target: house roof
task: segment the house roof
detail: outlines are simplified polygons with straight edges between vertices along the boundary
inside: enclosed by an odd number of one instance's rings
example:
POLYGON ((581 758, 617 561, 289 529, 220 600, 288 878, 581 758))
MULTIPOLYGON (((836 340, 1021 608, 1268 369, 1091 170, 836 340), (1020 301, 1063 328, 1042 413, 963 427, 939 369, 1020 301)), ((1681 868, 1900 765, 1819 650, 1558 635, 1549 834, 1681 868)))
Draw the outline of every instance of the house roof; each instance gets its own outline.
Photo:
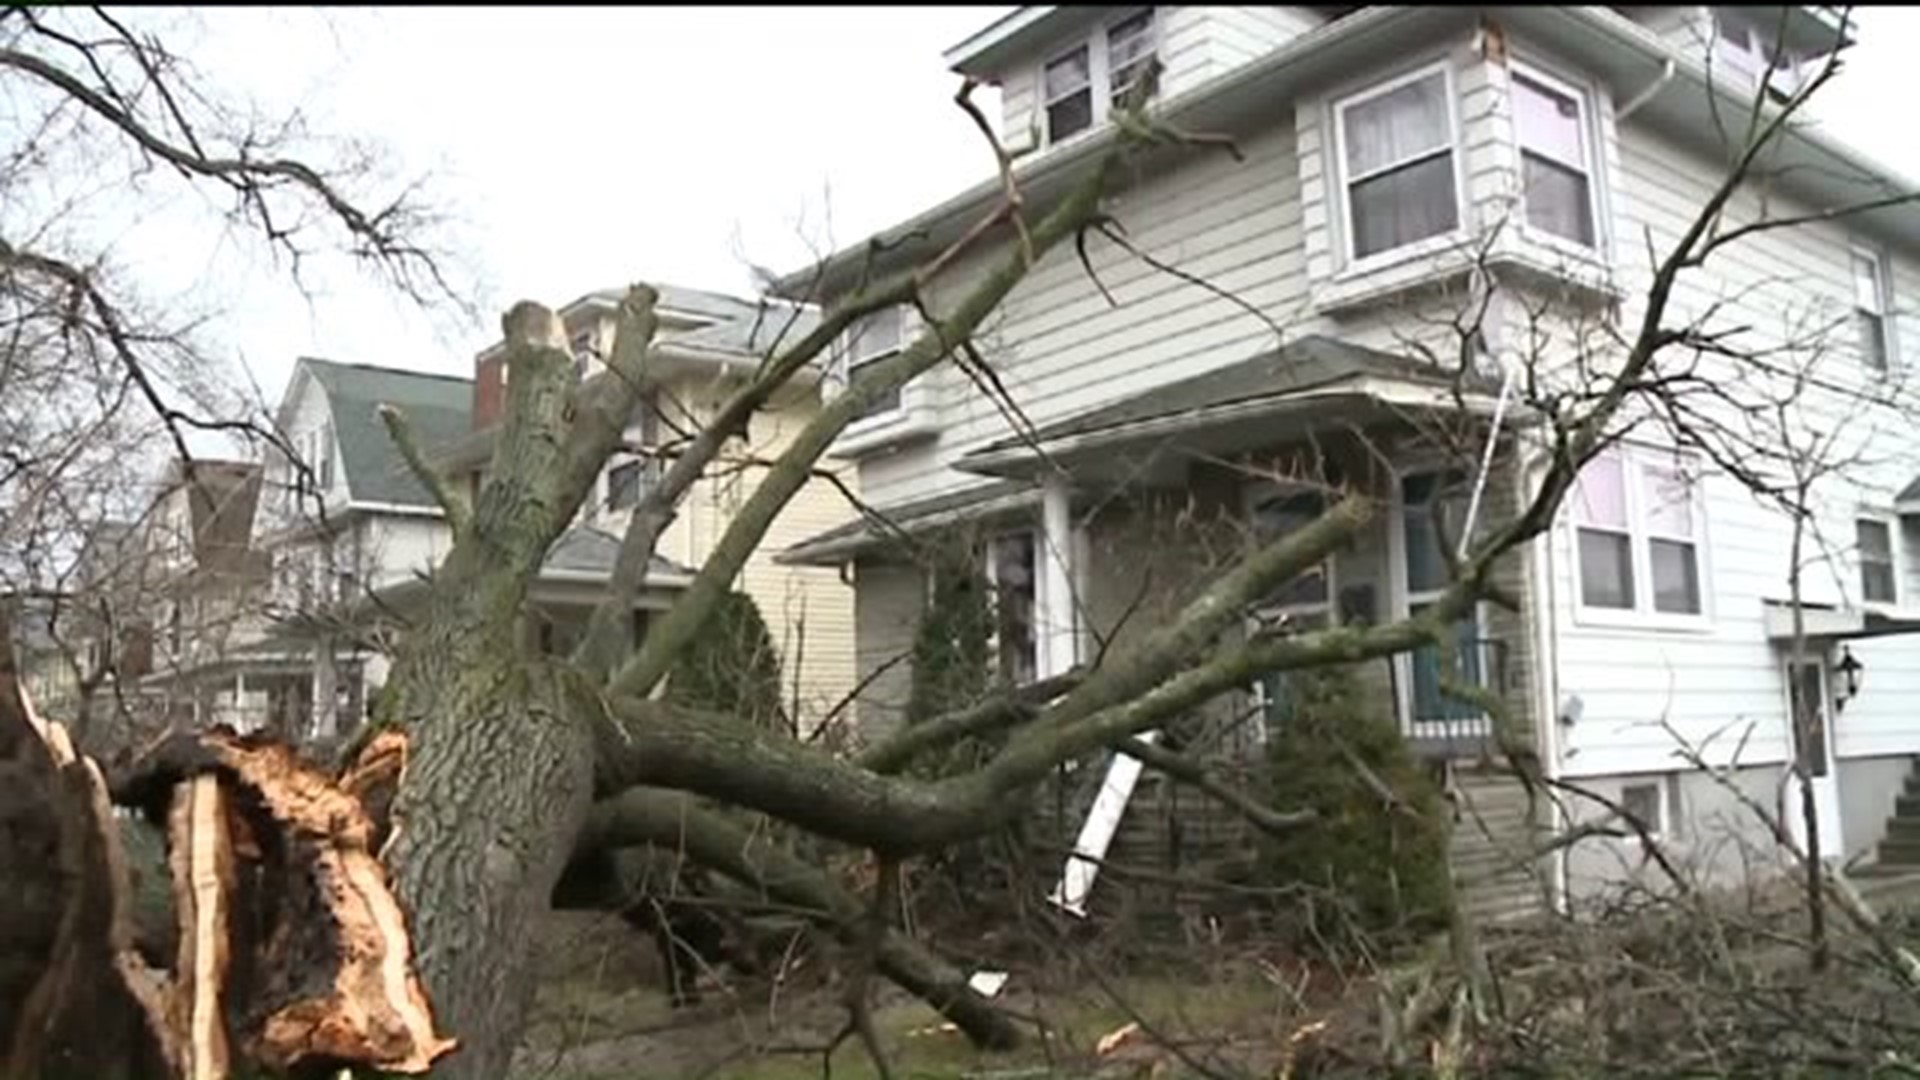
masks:
MULTIPOLYGON (((550 548, 541 566, 540 576, 611 577, 621 545, 621 538, 605 531, 581 525, 563 533, 550 548)), ((694 573, 689 568, 655 553, 652 557, 646 576, 648 580, 677 577, 691 577, 694 573)))
MULTIPOLYGON (((1236 125, 1274 121, 1273 104, 1346 78, 1372 55, 1427 46, 1440 35, 1462 31, 1478 17, 1494 18, 1516 32, 1551 43, 1569 59, 1584 62, 1625 97, 1654 86, 1664 88, 1643 106, 1644 119, 1680 136, 1716 131, 1716 113, 1750 104, 1724 73, 1711 83, 1704 64, 1612 8, 1593 6, 1491 6, 1475 8, 1406 5, 1361 7, 1302 34, 1254 60, 1161 102, 1158 118, 1188 130, 1231 130, 1236 125), (1663 79, 1677 73, 1670 88, 1663 79)), ((817 265, 806 266, 777 279, 770 292, 790 298, 814 299, 846 290, 859 274, 888 273, 945 248, 1001 198, 1004 184, 983 166, 981 180, 957 195, 897 225, 842 248, 817 265)), ((1896 172, 1812 125, 1801 125, 1781 140, 1772 174, 1780 186, 1821 205, 1843 206, 1914 188, 1896 172)), ((1116 131, 1109 124, 1052 152, 1030 156, 1015 166, 1014 175, 1032 212, 1039 213, 1111 147, 1116 131)), ((1867 227, 1920 249, 1920 204, 1899 204, 1852 216, 1867 227)))
POLYGON ((775 556, 776 563, 833 565, 858 552, 876 546, 901 532, 913 534, 953 522, 981 518, 1038 504, 1040 489, 1026 480, 998 480, 888 508, 878 521, 866 517, 820 533, 788 547, 775 556))
MULTIPOLYGON (((1236 404, 1280 397, 1362 376, 1372 376, 1440 387, 1452 385, 1447 373, 1430 364, 1320 335, 1307 335, 1260 355, 1135 395, 1039 428, 1028 437, 1009 437, 972 452, 983 456, 1026 446, 1030 440, 1043 443, 1236 404)), ((1497 383, 1475 376, 1469 389, 1497 391, 1497 383)))
POLYGON ((345 478, 353 502, 434 508, 437 504, 403 460, 378 414, 380 404, 396 405, 404 414, 424 455, 465 435, 471 427, 472 380, 459 377, 303 357, 300 362, 312 373, 328 395, 345 478))

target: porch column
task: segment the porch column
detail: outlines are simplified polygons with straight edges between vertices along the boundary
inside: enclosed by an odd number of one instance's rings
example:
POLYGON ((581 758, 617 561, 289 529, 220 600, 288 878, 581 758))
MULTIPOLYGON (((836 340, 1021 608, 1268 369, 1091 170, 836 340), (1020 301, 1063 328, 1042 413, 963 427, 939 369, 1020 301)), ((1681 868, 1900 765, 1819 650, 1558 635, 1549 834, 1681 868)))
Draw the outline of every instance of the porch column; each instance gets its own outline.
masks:
POLYGON ((250 732, 254 726, 246 709, 246 682, 244 670, 235 672, 234 695, 230 722, 236 731, 250 732))
POLYGON ((1041 679, 1058 675, 1071 669, 1078 661, 1078 606, 1072 590, 1075 577, 1072 563, 1075 546, 1072 524, 1070 487, 1064 477, 1050 476, 1043 482, 1041 548, 1037 555, 1039 579, 1036 591, 1037 623, 1040 636, 1037 669, 1041 679))
POLYGON ((338 733, 338 691, 339 681, 333 640, 329 638, 317 641, 313 684, 314 688, 313 739, 330 740, 338 733))

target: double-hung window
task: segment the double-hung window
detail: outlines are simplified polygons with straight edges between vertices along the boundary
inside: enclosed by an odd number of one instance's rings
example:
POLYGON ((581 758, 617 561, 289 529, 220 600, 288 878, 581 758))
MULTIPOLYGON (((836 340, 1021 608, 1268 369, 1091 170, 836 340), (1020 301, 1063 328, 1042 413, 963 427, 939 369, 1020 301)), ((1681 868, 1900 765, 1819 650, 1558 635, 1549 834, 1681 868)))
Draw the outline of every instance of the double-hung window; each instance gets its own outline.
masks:
MULTIPOLYGON (((857 385, 862 370, 896 355, 903 349, 906 329, 906 308, 900 304, 878 309, 861 319, 851 334, 847 376, 849 386, 857 385)), ((865 404, 855 419, 863 419, 898 410, 901 406, 901 389, 896 387, 865 404)))
POLYGON ((1047 145, 1055 144, 1094 127, 1125 104, 1128 95, 1143 76, 1156 53, 1156 10, 1147 6, 1095 30, 1089 38, 1047 59, 1040 69, 1040 94, 1047 145))
POLYGON ((1860 568, 1861 597, 1865 602, 1891 605, 1897 601, 1897 580, 1893 549, 1892 530, 1887 521, 1873 518, 1858 518, 1856 522, 1856 547, 1860 568))
POLYGON ((1047 141, 1051 144, 1090 128, 1094 120, 1094 100, 1089 46, 1081 45, 1047 63, 1042 74, 1047 141))
POLYGON ((1876 253, 1856 249, 1852 254, 1851 261, 1854 286, 1854 322, 1859 333, 1862 362, 1872 371, 1883 372, 1887 370, 1893 352, 1888 315, 1889 279, 1885 260, 1876 253))
POLYGON ((1515 70, 1512 81, 1515 132, 1521 160, 1525 220, 1528 226, 1587 247, 1595 246, 1592 172, 1583 104, 1579 94, 1555 85, 1541 75, 1515 70))
POLYGON ((1340 102, 1335 110, 1351 258, 1359 260, 1454 231, 1461 221, 1456 186, 1455 150, 1457 138, 1450 99, 1451 82, 1444 68, 1430 68, 1340 102))
POLYGON ((1614 448, 1588 461, 1571 494, 1579 576, 1579 605, 1586 611, 1636 612, 1663 617, 1686 617, 1703 615, 1699 480, 1670 454, 1637 453, 1614 448))
POLYGON ((332 424, 328 422, 323 424, 317 436, 315 448, 318 485, 322 492, 330 491, 334 483, 334 434, 332 424))
POLYGON ((1145 8, 1108 26, 1106 32, 1106 49, 1110 108, 1117 111, 1124 107, 1127 96, 1145 72, 1154 54, 1154 8, 1145 8))

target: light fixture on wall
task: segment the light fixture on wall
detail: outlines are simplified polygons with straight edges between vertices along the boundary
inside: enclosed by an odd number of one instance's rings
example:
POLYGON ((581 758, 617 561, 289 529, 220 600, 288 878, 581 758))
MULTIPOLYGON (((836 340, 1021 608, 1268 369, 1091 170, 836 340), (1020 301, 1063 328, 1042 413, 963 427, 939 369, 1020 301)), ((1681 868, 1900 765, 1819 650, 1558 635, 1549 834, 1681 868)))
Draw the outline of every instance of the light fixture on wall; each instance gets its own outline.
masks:
POLYGON ((1835 711, 1838 712, 1858 694, 1865 666, 1852 654, 1849 647, 1843 645, 1841 658, 1836 666, 1836 670, 1842 677, 1842 686, 1835 702, 1835 711))

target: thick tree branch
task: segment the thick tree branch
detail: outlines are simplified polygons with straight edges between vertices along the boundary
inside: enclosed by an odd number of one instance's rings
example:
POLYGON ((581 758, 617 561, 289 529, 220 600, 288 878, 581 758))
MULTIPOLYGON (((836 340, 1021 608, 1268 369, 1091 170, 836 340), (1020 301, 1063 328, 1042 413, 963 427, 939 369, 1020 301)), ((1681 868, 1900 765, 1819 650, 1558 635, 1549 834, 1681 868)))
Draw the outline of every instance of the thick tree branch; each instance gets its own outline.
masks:
POLYGON ((471 509, 464 497, 454 490, 442 473, 431 465, 422 454, 405 414, 395 406, 383 404, 377 409, 389 435, 405 462, 445 513, 450 527, 456 537, 465 533, 470 523, 471 509))
MULTIPOLYGON (((785 904, 823 913, 820 923, 848 946, 857 948, 872 940, 870 918, 863 906, 822 871, 696 804, 686 795, 635 788, 596 806, 575 850, 582 853, 649 842, 684 851, 689 858, 785 904)), ((897 930, 888 929, 880 936, 873 963, 882 974, 927 1001, 962 1029, 977 1045, 1007 1049, 1019 1042, 1019 1030, 986 999, 967 986, 967 975, 931 954, 897 930)))

